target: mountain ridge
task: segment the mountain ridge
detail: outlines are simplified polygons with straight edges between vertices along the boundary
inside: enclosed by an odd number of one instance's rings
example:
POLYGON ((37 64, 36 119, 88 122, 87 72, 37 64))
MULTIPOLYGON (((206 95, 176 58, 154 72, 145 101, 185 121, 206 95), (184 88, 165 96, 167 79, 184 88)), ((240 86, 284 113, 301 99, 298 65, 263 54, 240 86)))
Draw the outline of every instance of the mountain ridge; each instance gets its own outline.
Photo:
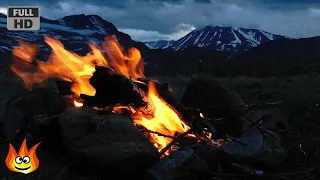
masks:
POLYGON ((38 44, 42 49, 48 50, 49 47, 46 44, 43 39, 43 36, 49 35, 57 38, 65 45, 66 49, 73 51, 77 53, 83 53, 88 52, 90 40, 100 45, 103 41, 105 36, 110 35, 116 35, 118 41, 124 48, 138 46, 142 49, 145 50, 149 49, 142 43, 134 40, 127 34, 120 31, 110 22, 104 19, 97 15, 89 15, 81 14, 66 16, 62 18, 54 20, 41 17, 40 19, 41 25, 39 31, 11 31, 7 30, 6 25, 6 15, 2 14, 0 16, 0 31, 2 32, 0 35, 0 43, 2 44, 0 47, 0 51, 9 50, 18 45, 17 39, 21 39, 26 41, 32 43, 38 44))
POLYGON ((180 50, 185 48, 189 46, 198 46, 198 47, 214 49, 224 52, 232 53, 236 53, 238 54, 244 52, 265 42, 274 40, 279 39, 293 39, 288 37, 274 34, 264 31, 256 29, 242 28, 235 27, 229 26, 218 26, 208 25, 201 29, 196 29, 192 31, 183 37, 175 41, 169 42, 163 42, 160 44, 167 44, 164 46, 160 46, 155 42, 147 42, 145 43, 149 48, 154 49, 166 49, 168 48, 176 50, 180 50), (157 47, 152 46, 153 44, 157 44, 157 47))

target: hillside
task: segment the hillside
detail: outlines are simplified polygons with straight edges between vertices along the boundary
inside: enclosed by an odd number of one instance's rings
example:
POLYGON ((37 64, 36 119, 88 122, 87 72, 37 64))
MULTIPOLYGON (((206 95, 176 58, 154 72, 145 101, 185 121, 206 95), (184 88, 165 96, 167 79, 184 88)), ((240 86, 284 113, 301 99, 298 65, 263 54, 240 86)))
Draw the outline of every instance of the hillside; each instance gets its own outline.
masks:
POLYGON ((153 49, 165 49, 170 48, 176 50, 180 50, 190 46, 197 46, 203 48, 211 49, 215 49, 223 52, 227 52, 233 54, 238 54, 248 50, 261 44, 265 42, 271 41, 279 39, 286 39, 287 37, 282 36, 255 29, 251 29, 231 27, 210 26, 206 26, 205 28, 199 29, 194 30, 185 36, 176 41, 166 41, 144 42, 147 46, 153 49))
MULTIPOLYGON (((148 52, 149 48, 140 42, 133 41, 129 35, 120 31, 111 23, 96 15, 84 15, 84 14, 68 16, 56 20, 52 20, 41 17, 41 29, 38 31, 8 31, 6 27, 6 15, 0 14, 0 53, 4 56, 8 56, 13 48, 18 45, 18 40, 20 39, 30 43, 39 45, 40 49, 40 54, 46 56, 50 54, 51 49, 44 41, 43 36, 52 36, 57 38, 64 44, 65 48, 78 54, 83 55, 90 51, 89 44, 91 41, 99 45, 104 41, 104 37, 108 35, 116 35, 119 42, 123 47, 137 47, 141 51, 143 55, 148 52)), ((7 63, 1 63, 0 66, 7 66, 7 63)), ((6 61, 10 61, 6 57, 6 61)))

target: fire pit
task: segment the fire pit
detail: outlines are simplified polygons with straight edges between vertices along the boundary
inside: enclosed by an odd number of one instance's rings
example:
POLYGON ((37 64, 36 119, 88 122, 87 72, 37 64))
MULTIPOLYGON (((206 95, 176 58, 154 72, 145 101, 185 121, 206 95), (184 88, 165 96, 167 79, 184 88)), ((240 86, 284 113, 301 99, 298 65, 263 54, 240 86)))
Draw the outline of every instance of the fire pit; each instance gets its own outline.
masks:
POLYGON ((45 41, 52 49, 52 53, 49 59, 45 61, 34 59, 38 48, 25 42, 20 41, 20 48, 14 49, 15 61, 11 68, 23 81, 30 92, 9 101, 5 121, 13 120, 16 124, 4 123, 7 128, 5 135, 9 141, 28 135, 36 140, 41 141, 44 146, 53 142, 65 148, 76 162, 83 165, 101 168, 108 168, 110 172, 138 174, 148 179, 205 179, 211 176, 211 172, 218 170, 218 164, 246 173, 257 175, 263 175, 262 171, 240 164, 274 166, 285 159, 286 155, 276 134, 263 127, 263 119, 252 120, 247 115, 245 107, 234 102, 232 96, 210 76, 199 75, 192 78, 184 94, 183 103, 176 99, 168 85, 145 77, 143 63, 140 53, 137 49, 133 48, 126 50, 119 45, 115 36, 107 36, 102 48, 91 42, 92 52, 83 57, 66 50, 60 41, 52 37, 45 37, 45 41), (51 78, 60 79, 55 82, 57 91, 48 88, 32 89, 33 86, 51 78), (265 152, 267 146, 267 140, 277 144, 277 152, 265 152), (22 115, 13 119, 9 116, 17 112, 17 106, 22 100, 31 106, 18 106, 18 110, 22 115), (271 162, 264 154, 272 154, 276 160, 271 162), (47 104, 51 105, 56 111, 46 108, 47 104), (59 130, 59 137, 52 129, 59 130))

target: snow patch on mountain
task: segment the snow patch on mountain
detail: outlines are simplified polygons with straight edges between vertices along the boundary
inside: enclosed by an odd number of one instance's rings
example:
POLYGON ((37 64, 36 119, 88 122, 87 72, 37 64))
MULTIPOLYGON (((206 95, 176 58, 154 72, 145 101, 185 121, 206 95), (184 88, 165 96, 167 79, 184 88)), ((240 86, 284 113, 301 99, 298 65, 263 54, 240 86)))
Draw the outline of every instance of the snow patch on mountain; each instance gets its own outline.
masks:
POLYGON ((65 26, 66 26, 66 25, 63 19, 58 19, 58 20, 60 24, 60 25, 65 26))
POLYGON ((170 47, 171 43, 175 41, 165 40, 158 40, 160 41, 155 41, 145 42, 143 43, 151 49, 165 49, 169 47, 170 47))
POLYGON ((216 49, 220 51, 230 52, 234 52, 238 53, 246 51, 251 48, 255 47, 265 42, 282 38, 288 38, 283 36, 273 34, 260 30, 226 26, 227 27, 213 26, 207 26, 201 29, 197 29, 192 31, 185 36, 175 41, 164 41, 164 40, 149 42, 144 43, 149 47, 153 49, 163 49, 170 48, 176 50, 180 50, 184 49, 189 46, 197 46, 203 48, 211 48, 216 49), (166 45, 159 45, 164 44, 166 45))
POLYGON ((0 51, 4 51, 11 50, 18 45, 18 40, 20 39, 33 44, 37 44, 42 52, 51 49, 44 41, 44 36, 49 36, 54 37, 60 40, 64 45, 66 49, 79 53, 87 53, 89 49, 89 43, 93 42, 97 44, 101 44, 104 40, 104 37, 107 35, 113 34, 117 36, 119 42, 123 45, 130 45, 134 42, 129 35, 119 32, 113 24, 105 20, 98 16, 94 15, 74 15, 70 16, 67 16, 63 18, 55 20, 50 20, 45 18, 41 18, 40 29, 39 31, 9 31, 6 26, 7 18, 3 17, 0 17, 0 31, 4 33, 0 33, 0 51))

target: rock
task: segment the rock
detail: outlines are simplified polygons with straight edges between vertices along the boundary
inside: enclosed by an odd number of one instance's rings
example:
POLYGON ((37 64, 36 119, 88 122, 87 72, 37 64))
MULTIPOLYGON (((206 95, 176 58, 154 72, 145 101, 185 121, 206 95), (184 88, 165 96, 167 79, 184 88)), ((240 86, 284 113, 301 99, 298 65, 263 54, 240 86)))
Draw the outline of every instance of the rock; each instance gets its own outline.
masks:
POLYGON ((191 148, 187 150, 180 150, 172 153, 168 156, 160 160, 159 162, 148 169, 145 175, 144 180, 196 180, 207 179, 209 174, 209 168, 205 161, 197 155, 195 153, 191 148))
POLYGON ((6 107, 5 115, 3 119, 3 126, 5 138, 10 141, 19 134, 24 132, 26 127, 29 127, 33 125, 33 118, 40 115, 41 116, 49 117, 60 114, 64 111, 65 105, 63 100, 58 93, 50 89, 44 88, 38 88, 29 92, 17 95, 13 97, 7 102, 6 107))
POLYGON ((269 134, 268 134, 265 136, 262 150, 260 152, 257 160, 261 163, 267 167, 273 167, 280 164, 286 159, 288 155, 287 152, 281 144, 281 139, 275 134, 271 134, 273 133, 269 134))
POLYGON ((44 116, 38 116, 33 119, 33 125, 29 128, 28 133, 28 134, 32 136, 28 139, 30 139, 35 143, 41 142, 41 148, 47 150, 51 151, 52 150, 56 150, 62 148, 61 136, 60 134, 59 117, 57 116, 46 117, 44 116))
POLYGON ((5 108, 6 104, 6 101, 4 100, 0 100, 0 139, 4 139, 5 136, 3 131, 4 131, 3 123, 2 118, 4 117, 6 106, 5 108))
POLYGON ((112 174, 117 173, 129 175, 127 173, 132 174, 145 171, 150 166, 159 160, 159 154, 157 149, 153 145, 133 123, 129 118, 121 115, 100 115, 96 112, 90 109, 82 108, 78 109, 74 108, 68 110, 60 116, 61 131, 65 145, 67 148, 71 157, 83 168, 96 169, 102 170, 103 174, 107 172, 112 174))
POLYGON ((184 91, 182 98, 182 101, 185 106, 191 107, 195 107, 203 109, 210 107, 220 107, 218 106, 230 107, 240 112, 247 111, 247 108, 243 101, 238 95, 232 94, 213 77, 209 75, 201 74, 197 74, 191 78, 187 86, 184 91))
POLYGON ((230 93, 229 95, 230 95, 233 106, 233 108, 239 111, 240 112, 247 112, 248 110, 247 106, 243 100, 238 94, 234 93, 230 93))
POLYGON ((4 117, 6 106, 6 101, 1 99, 0 100, 0 119, 4 117))
POLYGON ((256 165, 258 164, 265 167, 271 167, 277 165, 282 162, 287 156, 285 149, 281 146, 279 138, 274 134, 270 133, 262 133, 259 129, 255 128, 250 128, 243 133, 240 137, 235 139, 237 140, 245 144, 245 145, 239 143, 234 141, 229 143, 222 146, 221 150, 237 160, 246 164, 251 164, 256 165))
POLYGON ((72 144, 79 140, 83 139, 84 138, 88 135, 97 131, 97 127, 98 123, 95 119, 91 118, 98 115, 98 112, 91 108, 78 108, 72 107, 74 108, 68 108, 60 115, 59 120, 60 127, 61 131, 61 134, 63 138, 63 143, 68 147, 69 144, 72 144))
POLYGON ((203 74, 199 74, 194 76, 190 79, 189 83, 185 89, 181 100, 184 106, 196 108, 200 110, 204 116, 213 120, 216 119, 224 119, 217 121, 211 121, 221 136, 225 136, 225 134, 233 135, 238 133, 242 128, 242 123, 239 112, 247 112, 247 107, 239 96, 231 93, 211 76, 203 74))
MULTIPOLYGON (((278 109, 267 109, 265 110, 257 111, 249 113, 248 113, 247 117, 258 125, 264 128, 274 131, 276 131, 280 129, 283 130, 287 129, 289 126, 289 124, 286 116, 282 110, 278 109), (259 122, 256 121, 261 121, 259 122)), ((251 125, 251 122, 246 119, 243 118, 244 128, 244 129, 251 125)))
POLYGON ((223 158, 223 155, 220 150, 215 147, 212 146, 207 144, 197 144, 199 145, 193 148, 192 148, 196 154, 204 160, 207 164, 211 171, 215 171, 218 167, 219 165, 222 161, 225 162, 226 160, 227 159, 223 158))

